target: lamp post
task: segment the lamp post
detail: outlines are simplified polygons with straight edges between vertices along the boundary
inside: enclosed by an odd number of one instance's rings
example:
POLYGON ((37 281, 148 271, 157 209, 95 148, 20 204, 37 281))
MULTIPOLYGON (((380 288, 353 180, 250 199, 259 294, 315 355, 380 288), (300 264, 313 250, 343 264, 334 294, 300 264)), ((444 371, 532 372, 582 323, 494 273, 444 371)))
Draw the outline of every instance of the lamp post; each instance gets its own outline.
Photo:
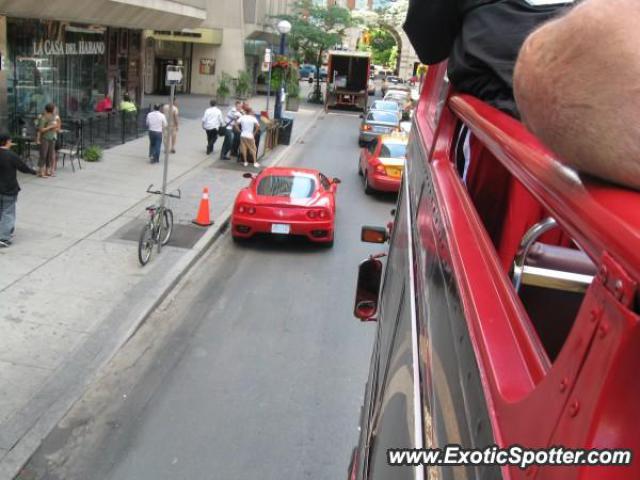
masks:
MULTIPOLYGON (((286 35, 290 32, 292 27, 289 21, 285 20, 281 20, 277 25, 276 28, 280 34, 280 43, 279 54, 282 56, 285 52, 285 45, 286 35)), ((284 80, 285 78, 283 74, 280 87, 278 90, 275 101, 274 118, 278 120, 282 118, 282 98, 284 91, 284 80)))

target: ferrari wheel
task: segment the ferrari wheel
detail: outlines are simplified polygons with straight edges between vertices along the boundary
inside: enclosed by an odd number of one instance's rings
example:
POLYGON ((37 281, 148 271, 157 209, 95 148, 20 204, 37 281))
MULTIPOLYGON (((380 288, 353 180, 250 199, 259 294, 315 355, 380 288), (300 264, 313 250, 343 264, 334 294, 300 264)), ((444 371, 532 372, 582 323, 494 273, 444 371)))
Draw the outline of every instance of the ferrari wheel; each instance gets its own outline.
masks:
POLYGON ((324 247, 328 249, 332 248, 334 245, 335 235, 331 240, 322 244, 323 246, 324 247))
POLYGON ((364 172, 364 190, 365 194, 369 195, 375 192, 374 191, 371 187, 370 187, 368 179, 368 176, 366 172, 364 172))

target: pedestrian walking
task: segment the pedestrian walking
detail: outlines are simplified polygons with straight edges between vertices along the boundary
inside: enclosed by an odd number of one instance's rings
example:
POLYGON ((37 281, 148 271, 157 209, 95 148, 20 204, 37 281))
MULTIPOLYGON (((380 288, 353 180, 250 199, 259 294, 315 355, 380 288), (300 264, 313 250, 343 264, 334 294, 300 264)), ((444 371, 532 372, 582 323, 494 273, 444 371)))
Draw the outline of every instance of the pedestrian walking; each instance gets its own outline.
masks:
POLYGON ((259 124, 250 106, 246 106, 245 114, 238 119, 238 127, 240 131, 241 142, 240 145, 240 154, 243 159, 245 168, 248 164, 248 157, 250 154, 254 168, 260 166, 257 160, 257 151, 255 141, 255 135, 259 128, 259 124))
MULTIPOLYGON (((225 135, 223 145, 221 151, 221 160, 227 160, 231 157, 228 156, 229 152, 233 152, 233 147, 236 131, 234 127, 238 119, 242 116, 241 109, 241 101, 236 101, 234 106, 227 112, 225 120, 225 135)), ((239 144, 239 137, 240 135, 238 131, 238 146, 239 144)), ((236 157, 237 155, 237 148, 236 150, 236 157)))
POLYGON ((28 166, 13 152, 10 149, 12 145, 11 138, 7 133, 0 133, 0 248, 5 248, 11 245, 15 228, 16 216, 16 207, 17 199, 20 188, 17 179, 16 171, 36 175, 37 172, 28 166))
MULTIPOLYGON (((240 128, 233 128, 233 135, 234 133, 231 151, 231 156, 236 156, 239 163, 241 159, 239 154, 240 142, 240 128)), ((244 108, 243 110, 244 105, 242 102, 238 101, 235 108, 239 114, 238 119, 245 113, 244 108)))
MULTIPOLYGON (((165 138, 165 149, 170 151, 170 153, 176 153, 175 148, 177 140, 177 135, 179 128, 179 116, 178 101, 174 99, 173 106, 170 131, 167 130, 165 138)), ((171 107, 170 104, 165 104, 163 107, 162 112, 165 116, 168 123, 169 121, 169 112, 171 107)))
POLYGON ((218 137, 220 127, 224 127, 224 119, 221 111, 217 106, 216 101, 212 99, 210 102, 210 107, 205 110, 202 120, 202 128, 206 131, 207 142, 206 153, 208 155, 213 152, 215 143, 218 137))
POLYGON ((57 135, 60 128, 60 119, 56 112, 55 104, 49 102, 45 107, 43 112, 38 118, 36 122, 38 131, 37 135, 36 142, 40 144, 40 155, 38 163, 38 177, 44 177, 55 176, 56 160, 56 153, 55 148, 57 139, 57 135))
POLYGON ((150 163, 158 163, 160 156, 163 137, 163 133, 167 127, 167 120, 164 114, 160 112, 160 105, 154 105, 154 109, 147 115, 146 122, 149 132, 149 155, 150 163))
MULTIPOLYGON (((261 114, 257 113, 255 115, 256 119, 258 122, 258 128, 255 132, 254 137, 256 148, 256 152, 259 152, 259 148, 261 136, 261 114)), ((256 153, 256 161, 258 157, 258 153, 256 153)))

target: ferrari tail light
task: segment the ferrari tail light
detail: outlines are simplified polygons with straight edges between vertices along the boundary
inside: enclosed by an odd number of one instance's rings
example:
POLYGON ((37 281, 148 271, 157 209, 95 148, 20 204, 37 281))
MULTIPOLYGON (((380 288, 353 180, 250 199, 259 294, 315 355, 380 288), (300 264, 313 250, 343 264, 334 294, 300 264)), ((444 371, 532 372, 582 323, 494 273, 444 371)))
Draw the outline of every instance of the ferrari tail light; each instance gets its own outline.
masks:
POLYGON ((386 171, 384 165, 380 164, 377 164, 375 167, 375 172, 381 174, 386 175, 386 171))
POLYGON ((256 213, 256 209, 254 206, 250 205, 240 205, 238 208, 238 213, 244 214, 245 213, 250 215, 254 215, 256 213))
POLYGON ((329 218, 330 215, 328 210, 324 209, 318 209, 316 210, 310 210, 307 212, 307 216, 311 219, 315 219, 317 218, 321 219, 325 219, 329 218))
POLYGON ((362 130, 365 131, 371 131, 372 127, 369 125, 365 124, 364 126, 363 124, 362 130))

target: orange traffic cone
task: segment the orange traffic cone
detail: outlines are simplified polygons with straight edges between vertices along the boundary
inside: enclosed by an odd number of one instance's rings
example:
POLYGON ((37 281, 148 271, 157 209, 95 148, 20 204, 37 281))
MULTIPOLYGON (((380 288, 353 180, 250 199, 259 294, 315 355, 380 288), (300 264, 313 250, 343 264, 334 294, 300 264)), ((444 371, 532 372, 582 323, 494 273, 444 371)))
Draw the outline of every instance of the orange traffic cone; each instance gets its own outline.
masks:
POLYGON ((193 223, 200 226, 209 226, 214 223, 210 219, 209 191, 206 186, 203 191, 202 197, 199 208, 197 216, 192 222, 193 223))

